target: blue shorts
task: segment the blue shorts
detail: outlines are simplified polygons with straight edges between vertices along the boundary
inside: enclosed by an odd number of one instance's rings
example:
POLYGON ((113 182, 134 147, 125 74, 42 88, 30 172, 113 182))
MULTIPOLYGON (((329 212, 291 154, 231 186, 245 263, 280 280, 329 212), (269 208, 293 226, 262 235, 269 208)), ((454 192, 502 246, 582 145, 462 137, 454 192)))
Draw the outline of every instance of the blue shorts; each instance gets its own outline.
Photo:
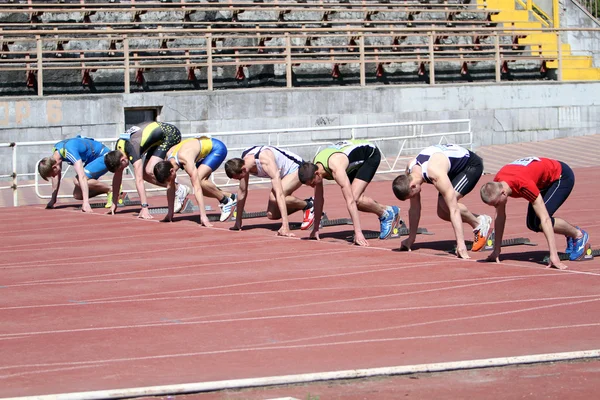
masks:
POLYGON ((212 144, 212 149, 208 155, 203 159, 199 161, 196 165, 197 168, 201 165, 205 165, 209 167, 213 171, 219 168, 219 167, 225 159, 227 155, 227 149, 223 142, 215 138, 211 138, 212 144))
POLYGON ((88 179, 98 179, 109 171, 105 164, 104 157, 109 151, 108 147, 104 146, 99 156, 91 162, 84 166, 84 172, 88 179))

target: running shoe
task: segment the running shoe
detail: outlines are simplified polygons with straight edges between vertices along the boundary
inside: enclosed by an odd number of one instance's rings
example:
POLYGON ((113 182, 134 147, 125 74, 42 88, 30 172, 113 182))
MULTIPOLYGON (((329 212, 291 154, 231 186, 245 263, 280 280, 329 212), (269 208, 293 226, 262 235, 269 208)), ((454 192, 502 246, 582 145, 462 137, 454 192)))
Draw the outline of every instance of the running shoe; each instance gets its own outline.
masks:
POLYGON ((380 222, 380 232, 379 239, 383 240, 387 239, 392 233, 394 229, 398 224, 400 220, 400 211, 399 207, 395 206, 388 206, 384 214, 379 218, 380 222))
POLYGON ((314 200, 312 197, 307 200, 313 202, 313 203, 312 207, 303 211, 303 221, 301 225, 301 230, 306 230, 310 229, 313 225, 315 216, 314 214, 314 200))
POLYGON ((569 256, 569 260, 574 261, 580 259, 584 254, 586 250, 586 246, 589 240, 589 236, 587 232, 577 226, 577 229, 580 229, 583 235, 580 239, 573 239, 573 249, 569 256))
POLYGON ((234 193, 226 200, 228 201, 224 204, 219 204, 219 208, 221 209, 220 222, 223 222, 228 220, 234 211, 236 207, 237 203, 237 199, 234 193))
POLYGON ((182 209, 185 203, 185 201, 191 189, 187 186, 180 183, 175 195, 174 213, 179 213, 182 209))
POLYGON ((489 215, 479 215, 477 218, 480 224, 473 230, 474 234, 474 241, 471 250, 475 252, 479 251, 485 247, 486 243, 489 238, 492 231, 491 227, 492 219, 489 215))
POLYGON ((574 246, 574 238, 567 236, 566 238, 567 246, 565 252, 568 256, 569 255, 572 253, 574 246))
POLYGON ((104 207, 107 208, 111 208, 113 204, 113 196, 112 191, 107 193, 107 199, 106 203, 104 207))

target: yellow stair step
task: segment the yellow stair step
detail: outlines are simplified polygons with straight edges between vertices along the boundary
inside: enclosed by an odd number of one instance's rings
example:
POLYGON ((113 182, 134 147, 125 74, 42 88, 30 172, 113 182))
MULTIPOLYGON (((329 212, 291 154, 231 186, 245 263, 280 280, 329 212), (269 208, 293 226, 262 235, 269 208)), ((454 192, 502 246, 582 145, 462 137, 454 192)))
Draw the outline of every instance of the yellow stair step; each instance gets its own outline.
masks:
POLYGON ((556 44, 558 39, 556 35, 548 33, 535 33, 528 35, 524 38, 519 38, 518 41, 519 44, 542 44, 551 43, 556 44))
POLYGON ((563 68, 562 75, 562 79, 568 81, 593 81, 600 80, 600 68, 563 68))
POLYGON ((506 32, 509 32, 515 35, 525 35, 540 34, 544 32, 540 32, 542 31, 537 32, 533 30, 528 30, 524 31, 518 30, 519 28, 536 29, 541 29, 542 24, 538 22, 525 22, 519 21, 521 22, 505 22, 504 25, 506 32))
POLYGON ((477 0, 477 9, 503 10, 515 10, 516 2, 513 0, 477 0))
MULTIPOLYGON (((541 45, 531 45, 530 48, 533 56, 537 56, 541 53, 550 57, 558 57, 558 49, 555 43, 546 43, 541 45)), ((571 50, 570 45, 566 44, 562 44, 562 56, 564 57, 571 56, 571 50)))
POLYGON ((529 12, 526 10, 510 10, 508 11, 503 11, 495 15, 490 16, 493 22, 529 22, 529 12))
MULTIPOLYGON (((570 56, 563 58, 562 63, 563 68, 570 68, 574 69, 581 68, 592 68, 593 64, 592 57, 586 56, 570 56)), ((558 68, 558 60, 547 61, 547 68, 558 68)))

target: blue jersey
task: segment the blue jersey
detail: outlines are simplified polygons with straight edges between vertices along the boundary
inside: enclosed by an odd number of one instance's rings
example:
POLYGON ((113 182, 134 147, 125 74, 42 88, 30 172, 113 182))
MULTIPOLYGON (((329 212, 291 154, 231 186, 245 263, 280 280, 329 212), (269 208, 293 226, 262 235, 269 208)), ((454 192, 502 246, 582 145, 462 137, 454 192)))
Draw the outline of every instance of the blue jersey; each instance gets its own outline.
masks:
POLYGON ((82 160, 83 164, 86 165, 98 158, 104 156, 109 150, 105 145, 90 138, 75 137, 77 138, 73 138, 64 140, 55 144, 54 150, 58 151, 63 161, 65 161, 72 165, 76 163, 78 160, 82 160))

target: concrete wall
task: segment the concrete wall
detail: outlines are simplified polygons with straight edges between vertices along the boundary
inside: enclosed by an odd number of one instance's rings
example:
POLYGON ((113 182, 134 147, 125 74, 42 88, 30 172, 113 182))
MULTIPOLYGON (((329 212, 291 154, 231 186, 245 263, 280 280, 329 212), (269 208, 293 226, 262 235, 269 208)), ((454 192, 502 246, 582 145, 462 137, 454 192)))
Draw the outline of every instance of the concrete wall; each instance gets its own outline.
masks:
MULTIPOLYGON (((576 32, 568 32, 565 42, 570 44, 573 55, 592 55, 594 62, 594 67, 600 67, 600 32, 576 32)), ((580 5, 576 2, 572 0, 564 0, 561 4, 564 8, 561 20, 562 28, 600 28, 600 24, 580 5)))
MULTIPOLYGON (((185 133, 189 133, 333 125, 469 118, 472 122, 476 146, 494 144, 537 141, 559 137, 600 133, 600 83, 562 83, 550 82, 528 83, 519 82, 515 84, 419 86, 313 89, 216 91, 145 93, 125 95, 113 95, 6 98, 0 102, 0 143, 17 141, 58 140, 80 133, 93 137, 116 137, 125 127, 124 109, 128 107, 159 107, 161 121, 174 123, 185 133)), ((50 152, 50 145, 24 150, 18 161, 18 173, 32 172, 36 161, 50 152)), ((321 133, 307 134, 295 139, 300 140, 343 137, 338 131, 325 136, 321 133)), ((229 146, 256 144, 257 138, 246 136, 227 142, 229 146)), ((3 159, 0 174, 11 173, 7 149, 0 149, 3 159)), ((398 134, 392 130, 377 130, 370 134, 379 136, 398 134)))

